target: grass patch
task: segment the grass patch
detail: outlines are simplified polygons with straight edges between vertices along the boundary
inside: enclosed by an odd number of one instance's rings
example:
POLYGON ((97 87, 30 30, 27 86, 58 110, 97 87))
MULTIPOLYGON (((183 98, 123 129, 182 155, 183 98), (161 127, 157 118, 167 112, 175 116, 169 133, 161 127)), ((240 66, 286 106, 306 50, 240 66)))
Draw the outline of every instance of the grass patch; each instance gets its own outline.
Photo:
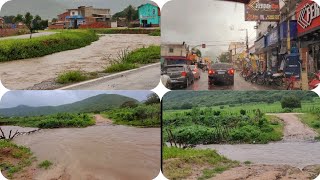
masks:
POLYGON ((29 39, 14 39, 2 40, 0 44, 0 62, 14 60, 31 58, 44 56, 50 54, 67 50, 75 49, 83 47, 88 45, 92 42, 98 40, 98 36, 92 31, 71 31, 65 30, 55 34, 46 36, 36 37, 29 39))
POLYGON ((225 157, 221 156, 213 150, 183 149, 172 147, 163 147, 163 156, 164 162, 163 167, 165 176, 170 179, 185 179, 189 176, 194 172, 196 167, 202 171, 202 175, 199 179, 206 179, 214 176, 215 174, 220 173, 234 166, 238 165, 238 162, 229 160, 225 157))
POLYGON ((310 113, 306 113, 304 114, 299 114, 298 116, 301 122, 302 122, 313 129, 319 134, 320 134, 320 120, 319 115, 310 113))
POLYGON ((154 31, 148 34, 151 36, 161 36, 161 33, 160 29, 158 29, 154 31))
POLYGON ((38 165, 39 168, 43 168, 47 170, 53 163, 47 160, 46 160, 42 162, 38 165))
POLYGON ((108 118, 112 119, 114 124, 125 125, 140 127, 160 127, 160 104, 156 104, 150 105, 141 104, 135 107, 130 107, 118 108, 108 111, 101 113, 108 118))
POLYGON ((61 83, 59 84, 64 84, 68 83, 77 82, 83 81, 88 79, 87 75, 83 72, 79 70, 73 70, 75 71, 70 71, 62 73, 63 74, 58 75, 56 82, 61 83))
POLYGON ((75 127, 77 128, 91 126, 95 124, 93 117, 88 115, 89 114, 82 114, 62 113, 58 113, 58 114, 43 116, 21 117, 1 118, 0 120, 0 124, 5 125, 13 125, 25 127, 34 127, 47 129, 56 128, 62 128, 75 127))
POLYGON ((245 160, 244 164, 248 165, 253 163, 250 161, 246 161, 245 160))
POLYGON ((32 156, 32 153, 29 148, 23 147, 24 146, 19 146, 7 140, 0 140, 0 167, 1 171, 5 176, 9 178, 13 178, 15 173, 16 173, 24 169, 25 167, 30 166, 34 159, 32 156))
POLYGON ((123 71, 137 68, 139 66, 136 64, 144 64, 153 63, 157 62, 160 58, 160 46, 151 46, 144 48, 140 48, 129 52, 126 50, 121 51, 118 55, 118 59, 112 61, 111 65, 106 68, 104 72, 110 73, 123 71))

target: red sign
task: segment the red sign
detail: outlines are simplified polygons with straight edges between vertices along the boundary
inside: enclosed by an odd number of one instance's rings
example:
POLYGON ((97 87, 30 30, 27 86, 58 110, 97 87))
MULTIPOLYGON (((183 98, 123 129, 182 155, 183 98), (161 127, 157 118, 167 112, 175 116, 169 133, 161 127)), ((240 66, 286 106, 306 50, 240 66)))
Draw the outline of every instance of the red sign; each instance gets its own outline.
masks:
POLYGON ((306 32, 316 28, 319 28, 320 26, 320 7, 316 2, 309 0, 305 0, 301 3, 300 3, 296 10, 296 14, 298 35, 299 35, 306 32))
POLYGON ((280 19, 280 13, 279 0, 251 0, 249 4, 245 5, 245 21, 279 21, 280 19))

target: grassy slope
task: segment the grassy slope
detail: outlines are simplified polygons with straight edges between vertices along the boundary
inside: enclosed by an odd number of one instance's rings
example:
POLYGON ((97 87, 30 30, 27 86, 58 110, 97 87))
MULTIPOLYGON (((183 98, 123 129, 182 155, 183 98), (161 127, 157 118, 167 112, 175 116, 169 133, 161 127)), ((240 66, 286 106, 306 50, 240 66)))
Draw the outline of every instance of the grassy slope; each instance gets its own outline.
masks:
POLYGON ((170 179, 184 179, 188 177, 197 171, 203 172, 199 179, 206 179, 214 176, 215 174, 220 173, 230 168, 238 165, 237 161, 232 161, 218 154, 213 150, 208 150, 186 149, 175 148, 163 147, 163 158, 164 162, 163 167, 165 176, 170 179))
POLYGON ((309 113, 304 114, 298 115, 299 118, 303 123, 312 128, 320 135, 320 120, 318 115, 309 113))

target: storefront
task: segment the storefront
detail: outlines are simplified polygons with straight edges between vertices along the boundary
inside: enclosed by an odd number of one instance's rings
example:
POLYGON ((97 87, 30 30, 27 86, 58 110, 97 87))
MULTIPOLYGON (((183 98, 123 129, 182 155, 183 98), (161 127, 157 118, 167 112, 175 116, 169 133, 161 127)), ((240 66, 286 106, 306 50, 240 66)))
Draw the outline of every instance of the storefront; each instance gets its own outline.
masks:
POLYGON ((266 48, 265 50, 266 44, 266 38, 267 37, 264 36, 260 37, 257 41, 256 40, 254 44, 255 48, 255 54, 259 60, 258 65, 258 69, 261 71, 265 71, 266 69, 266 48))
POLYGON ((275 27, 275 28, 271 30, 268 34, 266 38, 266 42, 267 58, 267 69, 272 71, 274 72, 278 72, 280 68, 281 61, 279 55, 280 46, 279 39, 279 27, 275 27))
POLYGON ((300 56, 302 60, 302 64, 303 70, 307 70, 308 74, 313 73, 319 71, 320 67, 320 8, 318 4, 314 1, 304 0, 298 6, 296 10, 297 26, 297 34, 299 42, 300 52, 300 56))

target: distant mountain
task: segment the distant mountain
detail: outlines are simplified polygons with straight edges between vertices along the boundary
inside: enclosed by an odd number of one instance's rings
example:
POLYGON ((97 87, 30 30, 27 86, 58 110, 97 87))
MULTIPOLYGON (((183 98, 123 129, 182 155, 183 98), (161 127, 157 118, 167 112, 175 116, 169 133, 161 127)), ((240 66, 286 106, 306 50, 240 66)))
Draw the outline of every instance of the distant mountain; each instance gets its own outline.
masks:
POLYGON ((62 13, 66 11, 66 9, 71 8, 76 8, 81 5, 88 6, 92 6, 96 8, 107 8, 111 9, 111 13, 114 14, 117 12, 121 11, 129 5, 137 7, 150 1, 144 0, 12 0, 4 4, 0 12, 0 16, 7 16, 11 15, 24 14, 27 12, 29 12, 34 15, 38 14, 44 19, 49 19, 56 18, 57 15, 62 13))
POLYGON ((8 117, 15 116, 33 116, 53 114, 55 113, 64 112, 76 113, 81 112, 98 112, 106 110, 114 107, 118 107, 124 103, 125 102, 129 101, 133 101, 137 103, 140 103, 137 100, 132 98, 120 95, 114 94, 99 94, 101 95, 94 96, 74 103, 57 106, 46 106, 34 107, 22 105, 16 107, 0 109, 0 116, 4 116, 8 117))

